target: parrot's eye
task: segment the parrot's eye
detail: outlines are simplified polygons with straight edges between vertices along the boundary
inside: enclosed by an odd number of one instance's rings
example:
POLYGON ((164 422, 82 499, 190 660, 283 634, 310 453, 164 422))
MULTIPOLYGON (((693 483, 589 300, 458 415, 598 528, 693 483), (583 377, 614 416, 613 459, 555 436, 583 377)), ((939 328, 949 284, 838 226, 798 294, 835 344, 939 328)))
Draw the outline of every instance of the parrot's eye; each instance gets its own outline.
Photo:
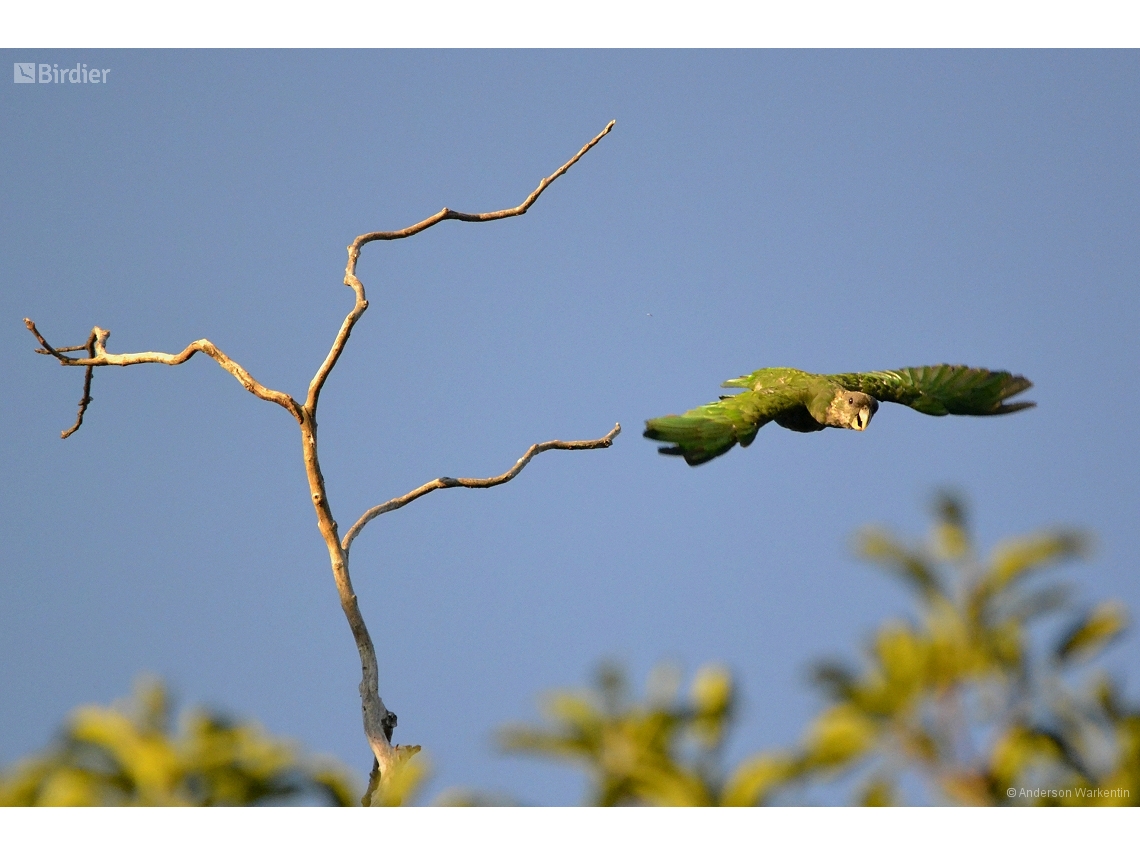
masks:
POLYGON ((848 404, 849 404, 853 405, 854 401, 853 396, 849 396, 848 399, 848 404))

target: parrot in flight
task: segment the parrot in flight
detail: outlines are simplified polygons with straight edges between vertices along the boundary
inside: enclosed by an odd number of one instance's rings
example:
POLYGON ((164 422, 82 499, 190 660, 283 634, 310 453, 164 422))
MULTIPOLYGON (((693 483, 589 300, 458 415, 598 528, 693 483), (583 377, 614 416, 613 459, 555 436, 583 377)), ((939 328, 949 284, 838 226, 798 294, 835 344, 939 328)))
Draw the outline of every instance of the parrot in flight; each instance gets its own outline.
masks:
POLYGON ((749 446, 760 428, 771 421, 796 432, 814 432, 830 426, 864 431, 877 411, 880 401, 899 403, 928 415, 1000 415, 1036 406, 1031 402, 1005 403, 1006 399, 1024 391, 1033 385, 1026 378, 1006 372, 946 364, 875 372, 821 375, 790 368, 766 368, 723 382, 722 387, 738 387, 747 390, 685 412, 647 420, 644 437, 671 444, 657 449, 661 454, 682 456, 691 467, 701 464, 729 451, 735 444, 749 446))

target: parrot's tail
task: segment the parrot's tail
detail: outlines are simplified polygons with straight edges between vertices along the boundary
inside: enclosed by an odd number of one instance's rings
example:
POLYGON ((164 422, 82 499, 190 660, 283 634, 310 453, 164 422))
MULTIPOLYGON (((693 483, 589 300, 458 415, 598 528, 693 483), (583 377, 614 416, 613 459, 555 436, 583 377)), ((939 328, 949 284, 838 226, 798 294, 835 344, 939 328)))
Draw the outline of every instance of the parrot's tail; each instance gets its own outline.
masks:
MULTIPOLYGON (((727 452, 741 440, 737 426, 730 420, 686 415, 671 415, 647 420, 644 436, 650 439, 674 444, 657 450, 662 454, 682 456, 690 466, 699 465, 727 452)), ((756 433, 753 428, 743 445, 749 443, 756 433)))

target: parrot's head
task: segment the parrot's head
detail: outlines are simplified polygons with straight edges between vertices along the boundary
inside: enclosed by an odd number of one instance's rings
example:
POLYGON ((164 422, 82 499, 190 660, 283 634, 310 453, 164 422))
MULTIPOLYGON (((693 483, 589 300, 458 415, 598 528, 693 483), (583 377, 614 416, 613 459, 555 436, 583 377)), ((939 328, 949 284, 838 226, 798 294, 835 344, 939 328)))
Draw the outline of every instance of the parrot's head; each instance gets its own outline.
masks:
POLYGON ((878 408, 878 401, 869 395, 861 392, 839 389, 833 398, 827 413, 827 426, 846 428, 861 431, 866 429, 878 408))

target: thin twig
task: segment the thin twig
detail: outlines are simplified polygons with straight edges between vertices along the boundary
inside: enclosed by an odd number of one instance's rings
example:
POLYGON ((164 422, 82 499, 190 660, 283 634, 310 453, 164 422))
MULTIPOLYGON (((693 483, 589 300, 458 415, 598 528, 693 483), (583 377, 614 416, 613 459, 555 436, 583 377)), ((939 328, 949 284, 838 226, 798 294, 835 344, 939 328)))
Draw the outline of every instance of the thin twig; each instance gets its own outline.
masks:
POLYGON ((456 487, 477 488, 489 488, 508 482, 518 475, 534 456, 548 450, 584 450, 610 447, 622 428, 618 424, 603 437, 593 440, 566 441, 554 440, 532 445, 522 457, 507 471, 497 476, 482 479, 441 477, 431 481, 400 497, 392 499, 365 512, 344 537, 342 546, 345 552, 349 551, 351 544, 367 523, 381 515, 403 507, 413 501, 436 490, 456 487))
POLYGON ((553 173, 542 179, 536 189, 520 204, 512 208, 492 212, 473 214, 454 211, 444 208, 436 214, 418 223, 398 231, 381 231, 368 233, 357 237, 351 246, 357 249, 367 243, 378 240, 393 240, 409 237, 430 227, 441 221, 452 219, 467 222, 483 222, 523 215, 549 185, 562 175, 612 130, 617 120, 611 120, 600 133, 580 149, 580 151, 553 173))
MULTIPOLYGON (((107 354, 105 347, 110 331, 94 326, 89 340, 91 347, 84 346, 90 354, 87 358, 64 357, 63 352, 78 349, 74 347, 57 350, 47 342, 30 319, 24 318, 25 325, 43 346, 43 351, 56 357, 61 364, 69 366, 87 366, 89 375, 93 367, 114 366, 121 367, 138 364, 154 364, 177 365, 184 363, 197 353, 202 352, 213 359, 251 393, 264 400, 276 403, 290 412, 298 422, 302 421, 300 406, 291 396, 268 388, 259 383, 239 364, 234 361, 207 339, 201 339, 191 343, 181 353, 147 352, 124 354, 107 354)), ((82 421, 81 417, 72 430, 64 434, 65 438, 76 430, 82 421)))
POLYGON ((82 345, 70 346, 51 350, 40 348, 35 349, 34 352, 40 354, 47 354, 54 355, 58 353, 82 351, 84 350, 88 350, 88 346, 86 344, 82 345))
MULTIPOLYGON (((63 364, 68 364, 74 362, 73 358, 63 356, 61 352, 52 347, 39 332, 35 325, 29 318, 25 318, 24 321, 26 327, 42 345, 42 349, 35 349, 37 353, 49 354, 54 356, 63 364)), ((65 351, 87 350, 87 345, 77 346, 66 347, 61 350, 65 351)), ((89 337, 90 342, 94 342, 95 334, 94 329, 89 337)))
MULTIPOLYGON (((77 431, 82 424, 84 415, 88 405, 92 400, 90 393, 93 377, 94 366, 87 365, 85 372, 83 391, 78 407, 78 411, 76 420, 72 427, 61 432, 61 438, 65 439, 77 431)), ((62 349, 68 351, 82 349, 86 350, 90 358, 94 358, 95 350, 96 334, 93 329, 85 345, 66 348, 62 349)))
POLYGON ((326 380, 339 359, 355 324, 367 309, 369 305, 362 284, 354 275, 350 277, 346 275, 345 284, 353 288, 355 296, 355 303, 343 322, 328 354, 309 384, 305 405, 306 411, 315 413, 321 391, 326 380))

